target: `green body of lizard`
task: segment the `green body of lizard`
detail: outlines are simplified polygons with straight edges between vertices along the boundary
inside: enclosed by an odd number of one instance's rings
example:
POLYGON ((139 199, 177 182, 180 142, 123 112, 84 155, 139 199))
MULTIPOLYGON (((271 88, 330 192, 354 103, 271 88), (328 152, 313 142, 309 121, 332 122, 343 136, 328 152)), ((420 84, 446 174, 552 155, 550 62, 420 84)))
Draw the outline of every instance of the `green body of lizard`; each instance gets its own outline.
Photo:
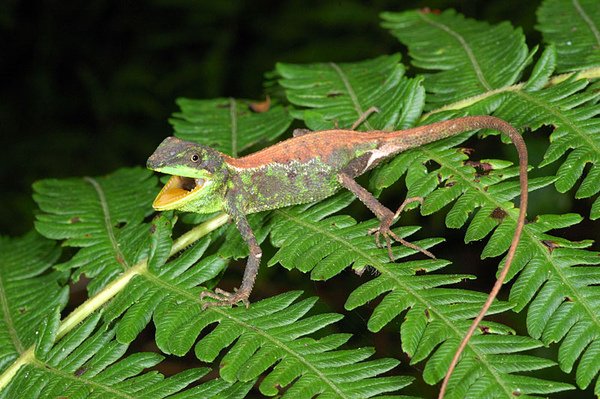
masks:
POLYGON ((404 241, 391 232, 390 227, 409 198, 395 214, 383 205, 370 193, 355 182, 355 178, 382 162, 405 150, 416 147, 470 130, 486 128, 498 130, 509 137, 515 146, 519 155, 520 205, 518 220, 504 266, 479 313, 475 318, 453 357, 441 387, 439 398, 443 398, 450 377, 465 347, 497 295, 507 275, 515 253, 525 221, 528 194, 527 181, 527 148, 520 134, 507 122, 491 116, 469 116, 400 131, 388 132, 380 131, 360 132, 337 129, 304 133, 242 158, 236 159, 205 146, 171 137, 164 140, 148 160, 147 167, 153 170, 173 175, 152 204, 158 210, 177 209, 190 212, 207 213, 223 210, 230 215, 250 249, 250 253, 240 288, 234 294, 217 289, 215 293, 205 292, 200 297, 214 297, 218 302, 208 302, 205 306, 236 304, 241 301, 248 305, 248 299, 258 272, 262 253, 246 217, 250 213, 320 200, 330 196, 343 187, 353 192, 380 220, 380 225, 375 234, 384 235, 391 258, 390 237, 432 256, 429 252, 404 241))

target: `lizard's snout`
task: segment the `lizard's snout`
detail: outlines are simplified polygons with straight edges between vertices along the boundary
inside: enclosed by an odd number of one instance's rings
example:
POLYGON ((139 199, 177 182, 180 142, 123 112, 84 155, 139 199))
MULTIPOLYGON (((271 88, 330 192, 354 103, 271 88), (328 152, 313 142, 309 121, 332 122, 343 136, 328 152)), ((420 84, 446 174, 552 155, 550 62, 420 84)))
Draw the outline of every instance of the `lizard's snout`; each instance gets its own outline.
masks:
POLYGON ((179 153, 185 149, 185 141, 172 136, 164 139, 151 156, 147 159, 147 168, 154 170, 161 168, 168 165, 179 153))

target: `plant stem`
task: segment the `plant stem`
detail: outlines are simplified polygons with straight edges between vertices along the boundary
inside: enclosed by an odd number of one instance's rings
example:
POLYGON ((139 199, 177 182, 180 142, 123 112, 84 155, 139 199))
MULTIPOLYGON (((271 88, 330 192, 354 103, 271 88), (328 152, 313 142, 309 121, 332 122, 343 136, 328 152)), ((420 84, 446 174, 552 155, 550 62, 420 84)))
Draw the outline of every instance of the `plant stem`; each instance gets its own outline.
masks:
MULTIPOLYGON (((147 267, 147 259, 144 259, 119 276, 95 295, 87 300, 70 313, 60 324, 56 336, 56 340, 62 338, 82 321, 99 308, 124 289, 133 277, 146 271, 147 267)), ((211 219, 193 228, 175 240, 171 249, 170 256, 172 256, 223 225, 228 221, 228 214, 221 213, 211 219)), ((34 352, 35 348, 33 344, 17 358, 0 376, 0 391, 6 387, 22 366, 33 361, 36 358, 34 352)))
MULTIPOLYGON (((474 104, 484 99, 499 93, 515 91, 520 91, 526 83, 522 82, 520 83, 488 91, 481 94, 464 99, 444 106, 431 111, 422 115, 420 119, 420 123, 424 121, 429 117, 434 114, 445 111, 462 109, 474 104)), ((568 79, 574 75, 576 75, 578 79, 594 79, 600 77, 600 67, 594 67, 575 72, 562 74, 551 77, 546 87, 556 85, 568 79)))

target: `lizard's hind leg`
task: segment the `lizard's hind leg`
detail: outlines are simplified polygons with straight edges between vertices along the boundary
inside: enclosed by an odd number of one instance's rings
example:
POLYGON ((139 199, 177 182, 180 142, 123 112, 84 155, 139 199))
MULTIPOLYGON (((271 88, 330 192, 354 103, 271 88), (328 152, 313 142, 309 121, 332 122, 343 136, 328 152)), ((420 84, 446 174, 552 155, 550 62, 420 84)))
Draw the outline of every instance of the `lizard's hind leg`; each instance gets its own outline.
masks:
POLYGON ((382 220, 380 226, 369 230, 368 233, 375 236, 376 245, 380 248, 382 247, 380 241, 380 235, 383 235, 386 242, 389 257, 392 261, 394 260, 391 248, 391 239, 407 247, 418 251, 433 259, 437 259, 430 251, 411 243, 395 234, 391 229, 391 225, 396 221, 401 213, 407 205, 413 202, 418 202, 423 203, 423 197, 410 197, 405 199, 396 212, 390 222, 382 220))
POLYGON ((396 220, 400 214, 408 204, 417 201, 422 202, 422 197, 415 197, 407 198, 400 206, 396 213, 394 213, 383 205, 367 190, 361 186, 349 175, 345 173, 340 173, 339 178, 340 183, 351 192, 373 212, 380 222, 380 225, 376 228, 369 230, 369 234, 374 234, 377 246, 381 248, 380 236, 384 237, 390 260, 394 261, 393 254, 391 248, 391 241, 392 239, 410 248, 418 251, 434 259, 436 258, 431 252, 407 241, 397 235, 391 231, 391 226, 396 220))

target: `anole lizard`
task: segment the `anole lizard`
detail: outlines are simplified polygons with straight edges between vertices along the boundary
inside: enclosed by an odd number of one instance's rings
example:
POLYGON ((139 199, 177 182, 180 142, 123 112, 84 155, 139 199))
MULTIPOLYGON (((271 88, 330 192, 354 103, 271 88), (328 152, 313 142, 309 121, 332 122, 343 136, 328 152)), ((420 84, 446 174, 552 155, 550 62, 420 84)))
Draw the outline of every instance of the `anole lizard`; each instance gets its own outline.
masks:
POLYGON ((460 355, 496 296, 507 274, 515 252, 524 223, 527 204, 527 148, 518 131, 505 121, 491 116, 468 116, 398 131, 372 131, 366 132, 338 129, 311 132, 303 131, 289 139, 242 158, 233 158, 206 146, 172 137, 165 139, 147 161, 147 168, 172 175, 153 203, 154 208, 161 211, 174 209, 199 213, 210 213, 223 210, 232 218, 250 250, 249 256, 240 288, 232 293, 217 289, 215 293, 205 291, 200 297, 216 298, 217 302, 207 302, 204 306, 231 305, 243 302, 246 306, 257 275, 262 253, 254 234, 246 218, 247 214, 325 199, 344 187, 356 195, 379 219, 380 225, 375 232, 377 241, 380 234, 385 238, 390 255, 390 237, 432 256, 429 252, 405 242, 395 235, 390 228, 407 202, 416 199, 407 199, 396 213, 383 206, 371 193, 359 185, 354 179, 384 161, 403 151, 470 130, 487 128, 497 130, 508 136, 516 147, 519 157, 520 183, 520 209, 516 228, 505 264, 488 298, 456 352, 441 389, 440 398, 444 393, 447 383, 460 355))

